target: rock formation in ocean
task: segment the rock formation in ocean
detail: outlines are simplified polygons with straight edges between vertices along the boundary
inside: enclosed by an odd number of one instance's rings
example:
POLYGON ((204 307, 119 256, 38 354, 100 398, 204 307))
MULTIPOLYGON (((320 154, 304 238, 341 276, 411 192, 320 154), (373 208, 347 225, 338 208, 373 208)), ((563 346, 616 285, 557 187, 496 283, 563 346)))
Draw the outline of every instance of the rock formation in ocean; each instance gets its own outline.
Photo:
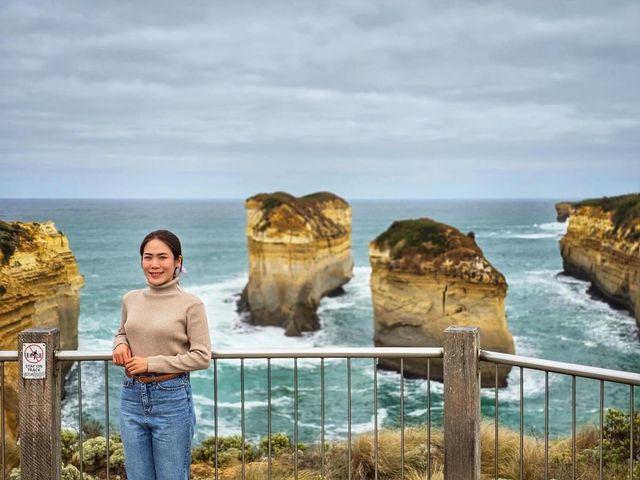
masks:
POLYGON ((575 204, 568 223, 567 233, 560 241, 560 249, 565 273, 592 282, 592 292, 614 305, 628 309, 635 317, 636 321, 640 326, 640 194, 630 194, 620 196, 586 200, 575 204))
MULTIPOLYGON (((465 235, 453 227, 425 218, 393 222, 392 226, 369 244, 369 253, 372 270, 371 287, 374 311, 374 342, 376 346, 395 347, 442 347, 444 330, 451 325, 480 327, 481 348, 506 353, 514 353, 514 341, 508 329, 505 311, 505 298, 508 286, 503 275, 489 263, 476 243, 472 233, 465 235)), ((427 361, 423 359, 404 359, 404 371, 407 376, 427 378, 427 361)), ((495 365, 481 363, 482 386, 495 386, 495 365)), ((442 380, 442 360, 431 360, 430 373, 432 379, 442 380)), ((498 366, 498 385, 505 386, 510 366, 498 366)), ((400 371, 400 360, 384 359, 379 366, 400 371)))
POLYGON ((557 202, 555 206, 557 214, 557 221, 563 223, 568 219, 571 213, 571 209, 573 208, 574 202, 557 202))
POLYGON ((321 192, 298 198, 282 191, 270 194, 259 194, 246 200, 249 265, 249 279, 239 303, 239 309, 250 312, 250 322, 259 325, 282 326, 288 336, 299 335, 303 332, 320 328, 317 310, 321 297, 341 292, 341 287, 351 279, 353 267, 351 248, 351 208, 345 200, 331 193, 321 192))
MULTIPOLYGON (((70 248, 67 237, 57 229, 52 221, 43 224, 0 221, 0 350, 17 350, 17 335, 23 330, 35 327, 58 327, 60 331, 61 349, 77 349, 78 342, 79 290, 85 283, 70 248)), ((5 363, 5 402, 4 407, 7 423, 8 450, 14 451, 18 418, 18 400, 17 387, 18 375, 17 362, 5 363)))

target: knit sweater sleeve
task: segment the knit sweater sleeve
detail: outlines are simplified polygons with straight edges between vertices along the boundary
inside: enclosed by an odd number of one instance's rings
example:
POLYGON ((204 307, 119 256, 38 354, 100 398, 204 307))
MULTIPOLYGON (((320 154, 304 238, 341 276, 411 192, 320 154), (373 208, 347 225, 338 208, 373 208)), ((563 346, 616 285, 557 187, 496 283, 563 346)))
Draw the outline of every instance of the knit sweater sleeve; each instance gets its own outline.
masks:
POLYGON ((128 346, 128 341, 125 328, 124 326, 126 321, 127 316, 126 301, 125 303, 126 294, 122 302, 122 309, 120 325, 118 329, 114 338, 112 349, 115 349, 118 345, 123 344, 127 344, 128 346))
POLYGON ((148 357, 148 371, 153 372, 158 372, 173 373, 204 369, 208 368, 211 357, 211 344, 205 307, 201 300, 188 307, 186 313, 186 331, 189 342, 189 350, 185 353, 171 356, 163 355, 157 355, 148 357))

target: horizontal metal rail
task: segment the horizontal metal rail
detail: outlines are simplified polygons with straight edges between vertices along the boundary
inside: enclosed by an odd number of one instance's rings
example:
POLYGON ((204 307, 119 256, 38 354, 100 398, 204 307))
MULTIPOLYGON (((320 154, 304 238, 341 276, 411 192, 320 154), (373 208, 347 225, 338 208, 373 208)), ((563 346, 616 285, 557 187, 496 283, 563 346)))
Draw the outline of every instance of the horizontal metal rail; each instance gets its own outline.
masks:
MULTIPOLYGON (((321 348, 304 350, 284 349, 235 349, 212 352, 212 359, 223 359, 310 358, 442 358, 443 350, 439 347, 412 348, 392 347, 377 347, 373 348, 321 348)), ((479 360, 549 372, 570 375, 631 385, 640 386, 640 374, 616 370, 508 354, 484 350, 480 350, 479 360)), ((61 350, 56 353, 56 359, 62 361, 89 361, 112 360, 111 351, 89 351, 61 350)), ((0 351, 0 361, 18 361, 18 351, 0 351)))
MULTIPOLYGON (((254 359, 281 358, 285 359, 300 358, 419 358, 442 358, 444 349, 438 347, 430 348, 416 348, 377 347, 375 348, 317 348, 305 350, 281 349, 234 349, 212 352, 212 359, 254 359)), ((61 350, 56 353, 56 359, 63 361, 111 360, 111 352, 100 351, 94 352, 61 350)))
MULTIPOLYGON (((351 479, 351 359, 360 358, 374 360, 373 393, 375 479, 378 478, 378 382, 376 366, 379 358, 400 359, 400 372, 404 371, 404 359, 413 358, 427 359, 428 364, 427 404, 428 451, 431 452, 431 390, 430 359, 442 359, 444 352, 442 347, 419 348, 387 347, 365 348, 262 349, 233 349, 212 352, 214 375, 214 420, 216 439, 218 435, 218 380, 217 376, 218 360, 241 360, 241 426, 243 443, 245 438, 244 361, 248 359, 258 359, 267 360, 268 446, 268 472, 271 479, 272 387, 271 359, 288 359, 294 361, 294 385, 295 407, 294 446, 298 440, 298 359, 320 359, 321 458, 323 475, 325 470, 325 453, 324 449, 325 433, 325 359, 347 359, 348 404, 349 474, 351 479)), ((548 450, 549 446, 549 373, 571 376, 571 414, 572 418, 571 449, 572 476, 576 479, 577 456, 576 431, 576 378, 586 378, 600 381, 600 478, 604 478, 602 440, 604 401, 604 382, 611 382, 630 386, 630 419, 634 419, 634 386, 640 386, 640 373, 636 373, 514 355, 479 349, 478 360, 496 364, 495 407, 495 460, 494 464, 495 478, 499 478, 498 465, 498 375, 497 364, 519 367, 520 427, 519 476, 523 479, 525 462, 524 439, 524 393, 523 388, 524 368, 545 372, 545 416, 544 439, 545 456, 544 460, 545 478, 548 478, 549 470, 548 450)), ((105 393, 105 421, 108 439, 109 428, 108 365, 112 358, 111 351, 93 351, 59 350, 54 353, 57 361, 79 362, 88 361, 104 361, 105 393)), ((401 374, 400 391, 402 471, 404 473, 404 382, 401 374)), ((0 351, 0 362, 2 369, 2 383, 4 388, 4 363, 18 361, 19 351, 0 351)), ((79 367, 78 378, 80 453, 82 448, 82 373, 79 367)), ((5 455, 4 447, 5 439, 5 419, 2 411, 2 450, 0 454, 4 471, 5 455)), ((632 428, 630 434, 630 472, 633 472, 634 460, 633 454, 634 436, 632 428)), ((215 475, 218 479, 217 451, 218 444, 216 440, 215 475)), ((431 479, 431 454, 428 458, 428 475, 431 479)), ((296 449, 295 473, 297 477, 298 462, 296 449)), ((242 454, 243 477, 245 463, 243 447, 242 454)), ((110 478, 109 464, 107 464, 107 478, 110 478)), ((81 462, 80 471, 84 468, 81 462)))
POLYGON ((585 378, 607 381, 629 385, 640 386, 640 374, 609 369, 555 361, 545 360, 534 358, 488 351, 484 350, 480 350, 479 360, 531 369, 580 377, 585 378))

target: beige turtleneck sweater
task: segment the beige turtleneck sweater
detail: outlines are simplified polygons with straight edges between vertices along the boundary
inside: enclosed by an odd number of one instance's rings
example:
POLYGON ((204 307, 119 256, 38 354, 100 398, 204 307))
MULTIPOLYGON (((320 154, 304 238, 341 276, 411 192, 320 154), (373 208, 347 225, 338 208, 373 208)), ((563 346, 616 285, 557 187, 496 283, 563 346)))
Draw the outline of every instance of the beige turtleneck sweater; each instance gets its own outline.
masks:
POLYGON ((122 305, 122 319, 113 343, 113 349, 123 343, 128 344, 133 356, 148 357, 148 371, 155 373, 176 373, 208 368, 211 356, 211 345, 204 303, 197 297, 181 289, 177 278, 159 286, 148 285, 146 289, 132 290, 124 295, 122 305))

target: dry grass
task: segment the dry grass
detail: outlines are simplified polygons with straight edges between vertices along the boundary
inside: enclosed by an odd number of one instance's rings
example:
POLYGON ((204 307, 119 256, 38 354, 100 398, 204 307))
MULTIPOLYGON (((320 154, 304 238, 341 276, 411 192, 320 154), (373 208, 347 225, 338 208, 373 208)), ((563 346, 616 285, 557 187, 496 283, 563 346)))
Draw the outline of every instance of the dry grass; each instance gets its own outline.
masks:
MULTIPOLYGON (((377 449, 378 479, 383 480, 428 480, 427 430, 420 428, 412 428, 405 431, 404 444, 404 477, 402 472, 401 439, 399 431, 379 431, 377 449)), ((594 427, 586 427, 576 433, 576 478, 582 480, 595 480, 599 478, 599 433, 594 427)), ((520 479, 520 437, 518 432, 502 428, 499 431, 498 460, 498 478, 503 479, 520 479)), ((370 433, 353 438, 351 452, 351 478, 358 480, 374 479, 376 458, 374 435, 370 433)), ((548 478, 558 480, 573 479, 571 437, 558 440, 550 441, 548 447, 548 478)), ((543 439, 527 436, 523 436, 523 479, 536 480, 545 478, 545 455, 543 439)), ((346 480, 349 476, 348 445, 344 442, 335 442, 327 446, 325 453, 325 478, 332 480, 346 480)), ((495 478, 494 424, 482 424, 481 429, 482 478, 491 479, 495 478)), ((299 453, 298 464, 298 479, 303 480, 321 479, 321 452, 316 448, 299 453)), ((442 431, 431 430, 431 480, 440 480, 444 478, 444 452, 442 431)), ((289 454, 280 456, 272 461, 271 476, 274 480, 294 480, 294 456, 289 454)), ((245 479, 250 480, 268 479, 266 461, 249 463, 245 467, 245 479)), ((606 467, 602 476, 608 480, 629 479, 629 472, 625 465, 606 467)), ((242 478, 242 470, 239 464, 220 471, 220 480, 238 480, 242 478)))
MULTIPOLYGON (((271 478, 275 480, 295 480, 295 470, 293 465, 289 463, 288 459, 281 461, 277 459, 272 462, 271 469, 271 478)), ((268 463, 265 461, 246 463, 245 470, 245 480, 263 480, 269 478, 268 473, 268 463)), ((241 465, 235 465, 222 471, 221 470, 220 480, 242 480, 242 469, 241 465)), ((322 478, 319 470, 312 470, 298 469, 297 480, 321 480, 322 478)))

